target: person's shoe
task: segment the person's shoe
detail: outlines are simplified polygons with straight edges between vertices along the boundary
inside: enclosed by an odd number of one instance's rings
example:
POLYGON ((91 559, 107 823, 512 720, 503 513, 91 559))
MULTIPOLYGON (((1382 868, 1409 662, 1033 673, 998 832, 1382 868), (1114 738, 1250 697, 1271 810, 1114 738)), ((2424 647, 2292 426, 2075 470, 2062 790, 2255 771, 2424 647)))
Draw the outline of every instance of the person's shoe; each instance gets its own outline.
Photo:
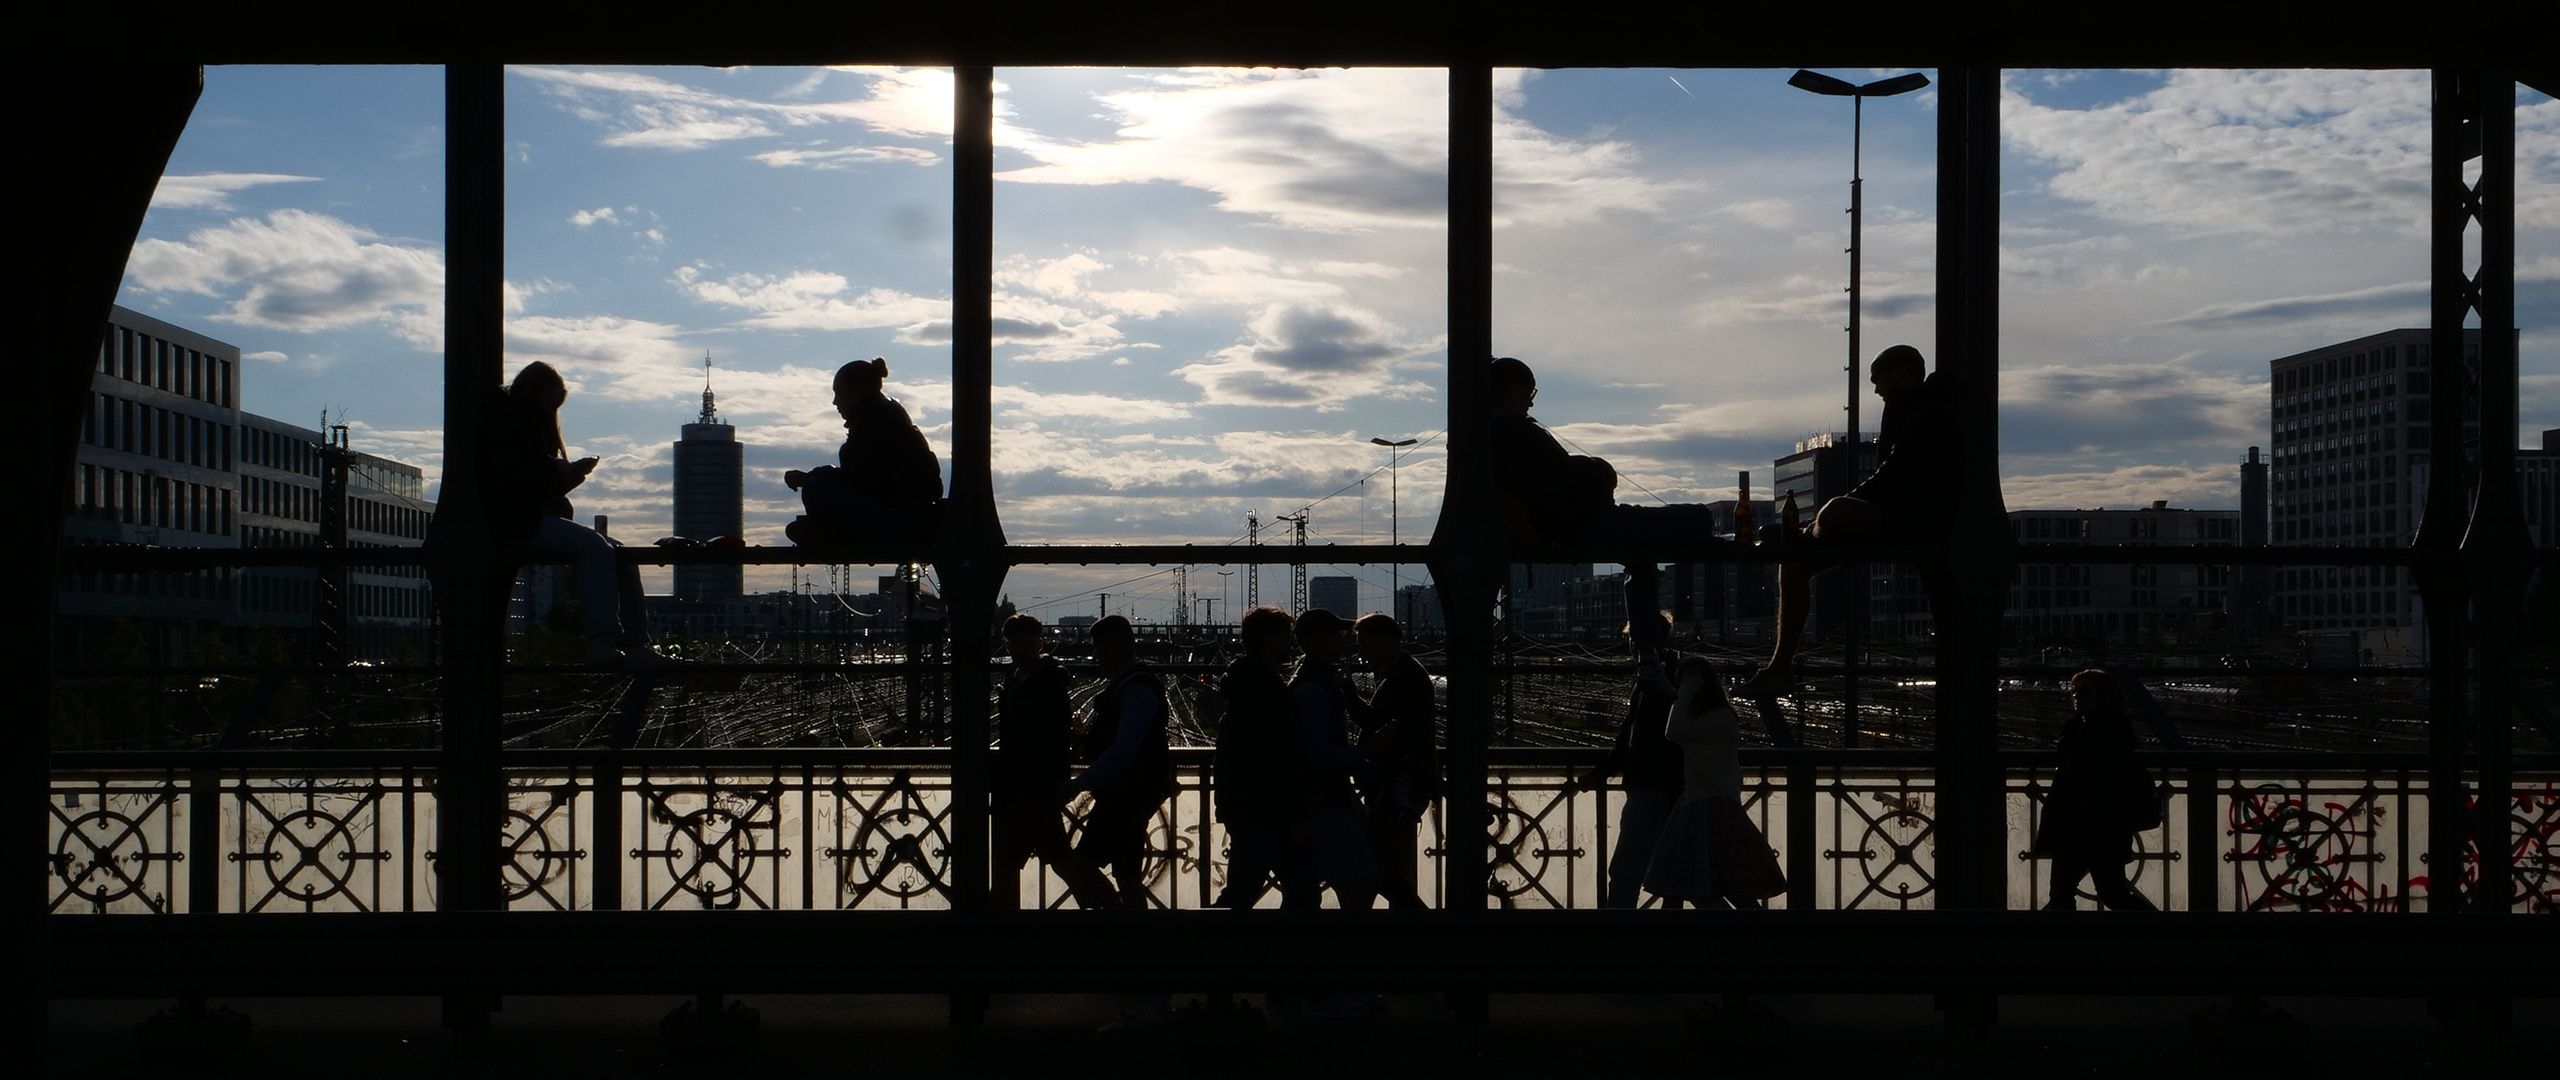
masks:
POLYGON ((1783 669, 1759 669, 1743 681, 1730 689, 1729 696, 1753 700, 1770 699, 1795 693, 1800 687, 1790 672, 1783 669))

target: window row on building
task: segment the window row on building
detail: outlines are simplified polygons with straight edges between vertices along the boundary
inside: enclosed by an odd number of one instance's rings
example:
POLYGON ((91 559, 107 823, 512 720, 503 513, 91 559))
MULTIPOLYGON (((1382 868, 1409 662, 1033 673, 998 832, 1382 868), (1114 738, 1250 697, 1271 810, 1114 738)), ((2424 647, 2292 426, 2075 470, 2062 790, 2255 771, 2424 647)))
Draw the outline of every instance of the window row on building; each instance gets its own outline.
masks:
POLYGON ((170 529, 213 536, 232 536, 234 528, 234 495, 232 490, 163 476, 83 463, 80 467, 74 516, 147 528, 170 529))
POLYGON ((208 418, 101 393, 94 396, 82 433, 83 443, 204 468, 227 471, 234 467, 232 448, 233 426, 208 418))
POLYGON ((96 369, 99 373, 218 407, 237 408, 237 356, 226 356, 130 325, 110 325, 102 339, 96 369))

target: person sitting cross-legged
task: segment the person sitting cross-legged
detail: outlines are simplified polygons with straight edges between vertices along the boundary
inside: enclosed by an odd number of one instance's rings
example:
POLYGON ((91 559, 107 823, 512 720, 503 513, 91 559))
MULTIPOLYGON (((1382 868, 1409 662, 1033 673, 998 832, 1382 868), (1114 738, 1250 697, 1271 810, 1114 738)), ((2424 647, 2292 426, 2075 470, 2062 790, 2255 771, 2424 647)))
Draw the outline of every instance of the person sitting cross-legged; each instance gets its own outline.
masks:
POLYGON ((801 494, 806 513, 786 526, 786 536, 799 545, 914 542, 932 537, 944 495, 939 460, 902 405, 882 393, 888 367, 884 358, 843 364, 833 379, 834 403, 848 432, 835 465, 784 473, 785 486, 801 494))

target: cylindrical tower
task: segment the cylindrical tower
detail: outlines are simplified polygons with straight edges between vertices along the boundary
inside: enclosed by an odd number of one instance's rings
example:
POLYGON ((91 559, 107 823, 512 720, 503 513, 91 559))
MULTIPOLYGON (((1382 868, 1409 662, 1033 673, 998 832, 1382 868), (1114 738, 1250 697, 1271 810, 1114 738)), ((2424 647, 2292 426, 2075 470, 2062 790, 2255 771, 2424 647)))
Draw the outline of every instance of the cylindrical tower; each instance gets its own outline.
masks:
MULTIPOLYGON (((682 425, 680 438, 674 445, 674 525, 676 534, 703 542, 719 536, 739 536, 743 530, 742 448, 732 427, 718 418, 708 379, 708 356, 701 414, 696 423, 682 425)), ((680 600, 726 600, 743 595, 742 566, 679 566, 674 569, 675 596, 680 600)))

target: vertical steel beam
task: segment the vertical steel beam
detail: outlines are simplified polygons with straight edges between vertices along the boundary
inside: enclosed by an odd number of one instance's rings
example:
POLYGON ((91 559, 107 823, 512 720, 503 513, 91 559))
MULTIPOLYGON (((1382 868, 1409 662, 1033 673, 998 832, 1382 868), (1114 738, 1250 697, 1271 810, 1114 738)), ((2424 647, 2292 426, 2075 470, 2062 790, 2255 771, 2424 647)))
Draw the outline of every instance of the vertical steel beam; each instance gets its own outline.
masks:
POLYGON ((1491 735, 1492 689, 1492 615, 1496 594, 1508 577, 1509 552, 1494 505, 1489 438, 1491 397, 1486 366, 1492 354, 1492 68, 1467 56, 1449 67, 1449 156, 1447 285, 1449 480, 1443 508, 1432 539, 1431 568, 1443 608, 1449 648, 1448 744, 1443 904, 1452 918, 1481 918, 1488 898, 1487 752, 1491 735))
POLYGON ((990 623, 1003 574, 1003 536, 992 496, 991 459, 992 145, 993 69, 985 66, 955 67, 955 130, 953 160, 953 400, 951 488, 934 556, 942 578, 952 640, 951 705, 954 767, 952 821, 954 908, 973 909, 986 905, 988 884, 987 802, 989 790, 990 623))
POLYGON ((2516 472, 2520 382, 2514 287, 2514 79, 2511 71, 2480 72, 2471 121, 2477 128, 2481 176, 2473 190, 2471 209, 2480 231, 2480 266, 2471 281, 2471 294, 2481 327, 2477 395, 2480 430, 2476 495, 2462 545, 2474 606, 2478 656, 2477 708, 2478 796, 2471 837, 2479 856, 2478 887, 2471 904, 2477 910, 2506 913, 2513 898, 2515 839, 2512 834, 2512 734, 2516 699, 2513 670, 2525 565, 2530 546, 2523 521, 2516 472))
POLYGON ((494 910, 502 905, 498 872, 503 793, 499 767, 503 607, 510 576, 500 568, 477 481, 481 421, 488 393, 502 382, 504 177, 503 64, 471 61, 447 66, 446 245, 444 478, 428 554, 443 635, 442 750, 436 780, 437 901, 441 910, 494 910))
POLYGON ((2477 152, 2478 72, 2439 69, 2433 73, 2431 207, 2431 427, 2428 496, 2413 547, 2431 558, 2414 567, 2425 608, 2429 655, 2430 755, 2427 786, 2429 911, 2446 913, 2460 910, 2468 799, 2461 768, 2468 708, 2469 589, 2459 566, 2453 562, 2468 524, 2471 482, 2463 431, 2473 394, 2464 359, 2464 322, 2471 305, 2472 283, 2464 265, 2464 232, 2471 216, 2472 193, 2463 177, 2464 163, 2477 152))
POLYGON ((1998 323, 1999 69, 1942 69, 1938 166, 1937 359, 1939 375, 1953 383, 1956 421, 1965 435, 1964 458, 1942 586, 1931 597, 1937 629, 1937 750, 1939 755, 1938 878, 1944 907, 1999 908, 2006 902, 2006 823, 2004 783, 1996 760, 1998 619, 2014 554, 1998 479, 1998 323))
MULTIPOLYGON (((498 910, 504 906, 500 874, 504 792, 500 768, 504 605, 513 580, 512 565, 502 566, 477 483, 486 395, 503 381, 504 65, 474 60, 446 67, 446 237, 444 479, 425 557, 440 617, 443 668, 441 746, 435 781, 436 900, 442 911, 498 910)), ((462 1034, 483 1029, 496 1000, 482 984, 457 984, 443 1000, 444 1024, 462 1034)))

